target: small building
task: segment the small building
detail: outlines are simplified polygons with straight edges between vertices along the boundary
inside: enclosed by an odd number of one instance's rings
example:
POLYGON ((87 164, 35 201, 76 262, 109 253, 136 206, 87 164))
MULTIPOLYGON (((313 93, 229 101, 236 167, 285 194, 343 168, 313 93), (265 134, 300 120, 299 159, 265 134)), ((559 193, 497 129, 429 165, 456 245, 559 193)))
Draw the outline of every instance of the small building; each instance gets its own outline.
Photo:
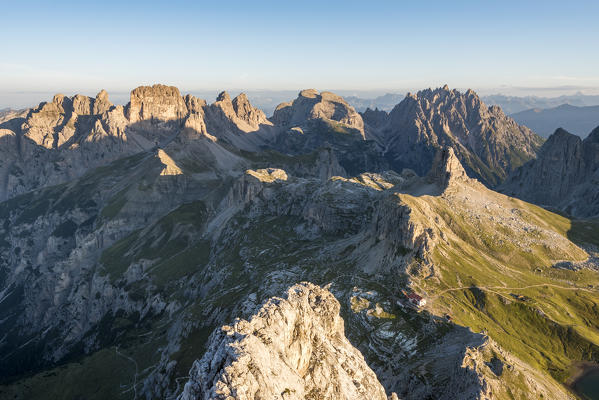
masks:
POLYGON ((419 307, 426 305, 426 299, 422 298, 422 297, 415 293, 411 293, 407 295, 408 300, 413 304, 419 307))

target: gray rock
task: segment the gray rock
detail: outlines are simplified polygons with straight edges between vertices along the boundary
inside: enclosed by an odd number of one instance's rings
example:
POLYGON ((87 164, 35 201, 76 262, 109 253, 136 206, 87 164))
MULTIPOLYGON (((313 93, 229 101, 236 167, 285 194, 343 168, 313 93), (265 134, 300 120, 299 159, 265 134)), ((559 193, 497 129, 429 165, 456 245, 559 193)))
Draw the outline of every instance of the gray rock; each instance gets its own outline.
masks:
POLYGON ((310 283, 303 283, 291 287, 284 298, 272 298, 249 320, 236 320, 232 325, 223 327, 215 331, 209 340, 208 349, 200 360, 195 361, 189 379, 179 400, 235 399, 250 400, 258 398, 273 399, 360 399, 387 400, 385 391, 359 351, 345 338, 343 321, 339 314, 340 304, 330 292, 310 283))
POLYGON ((438 148, 445 146, 453 147, 455 153, 470 176, 478 179, 490 186, 494 186, 502 182, 511 171, 525 162, 535 157, 536 152, 542 143, 542 139, 527 128, 519 125, 495 106, 487 107, 472 90, 462 93, 445 87, 433 90, 429 89, 410 94, 389 113, 386 123, 381 122, 383 115, 367 114, 370 121, 376 120, 366 132, 366 137, 374 139, 379 143, 392 167, 399 171, 405 168, 410 168, 422 175, 428 171, 438 148))
POLYGON ((498 189, 502 192, 540 205, 553 207, 577 217, 591 217, 599 214, 599 126, 584 140, 560 128, 551 135, 542 147, 537 158, 525 164, 512 173, 503 185, 498 189))

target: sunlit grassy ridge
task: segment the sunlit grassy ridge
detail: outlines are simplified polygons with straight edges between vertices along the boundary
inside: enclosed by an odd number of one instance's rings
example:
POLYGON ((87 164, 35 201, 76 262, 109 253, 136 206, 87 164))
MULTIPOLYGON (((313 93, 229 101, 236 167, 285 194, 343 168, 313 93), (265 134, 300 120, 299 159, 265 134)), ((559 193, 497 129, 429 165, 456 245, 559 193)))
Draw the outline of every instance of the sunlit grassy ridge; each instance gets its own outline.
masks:
POLYGON ((467 212, 480 206, 472 202, 473 193, 466 191, 467 194, 416 197, 401 195, 402 199, 412 207, 414 220, 423 219, 432 212, 442 217, 437 225, 444 234, 431 255, 431 261, 435 266, 436 276, 428 279, 415 278, 417 285, 429 295, 429 309, 438 314, 450 314, 455 323, 472 328, 475 332, 485 332, 508 351, 537 369, 548 372, 559 381, 564 382, 573 362, 584 360, 599 361, 599 317, 598 310, 599 294, 596 285, 599 280, 599 272, 586 268, 574 270, 553 267, 559 261, 581 262, 587 258, 586 252, 566 239, 570 238, 582 245, 596 242, 597 223, 590 221, 574 221, 530 204, 492 193, 493 205, 484 202, 483 209, 486 215, 467 212), (510 224, 510 218, 517 218, 519 225, 510 224), (531 224, 522 230, 520 226, 527 223, 531 224), (462 202, 461 207, 456 207, 456 201, 462 202))

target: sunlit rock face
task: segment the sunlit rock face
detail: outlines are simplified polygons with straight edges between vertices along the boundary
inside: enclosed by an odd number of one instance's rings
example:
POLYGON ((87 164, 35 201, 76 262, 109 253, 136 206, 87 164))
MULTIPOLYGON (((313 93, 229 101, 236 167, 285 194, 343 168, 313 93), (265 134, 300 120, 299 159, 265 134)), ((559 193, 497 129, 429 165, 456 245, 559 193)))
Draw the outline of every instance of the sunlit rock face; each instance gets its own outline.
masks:
POLYGON ((195 362, 190 373, 191 379, 186 385, 180 400, 237 399, 241 400, 262 399, 352 399, 386 400, 387 396, 373 371, 369 368, 358 350, 353 347, 345 337, 343 319, 339 316, 340 304, 330 292, 310 283, 303 283, 292 286, 283 298, 271 298, 249 321, 237 319, 232 325, 224 326, 213 333, 207 351, 201 360, 195 362))
POLYGON ((324 91, 320 93, 314 89, 308 89, 300 92, 298 96, 294 101, 280 104, 275 110, 272 119, 276 124, 294 126, 300 125, 309 120, 318 119, 325 119, 338 122, 360 131, 363 135, 364 127, 364 123, 360 114, 341 97, 333 93, 324 91))
POLYGON ((142 86, 135 89, 131 92, 128 114, 129 121, 132 123, 139 121, 152 119, 166 121, 185 118, 187 112, 187 108, 183 99, 179 91, 176 87, 157 84, 152 86, 142 86))

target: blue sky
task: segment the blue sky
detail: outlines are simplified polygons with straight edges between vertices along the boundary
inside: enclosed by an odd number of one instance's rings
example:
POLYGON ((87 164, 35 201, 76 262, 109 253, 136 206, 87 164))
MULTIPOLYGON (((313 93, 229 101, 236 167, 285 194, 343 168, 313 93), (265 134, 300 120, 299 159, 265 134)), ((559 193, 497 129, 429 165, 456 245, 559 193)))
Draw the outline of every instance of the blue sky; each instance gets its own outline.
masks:
POLYGON ((178 1, 11 1, 1 0, 0 31, 3 43, 0 59, 0 92, 97 92, 101 87, 111 91, 127 91, 138 85, 159 82, 176 85, 184 91, 222 89, 295 89, 314 87, 319 89, 400 91, 447 84, 453 87, 497 91, 519 88, 536 95, 548 88, 567 91, 596 91, 599 86, 599 1, 398 1, 178 1))

